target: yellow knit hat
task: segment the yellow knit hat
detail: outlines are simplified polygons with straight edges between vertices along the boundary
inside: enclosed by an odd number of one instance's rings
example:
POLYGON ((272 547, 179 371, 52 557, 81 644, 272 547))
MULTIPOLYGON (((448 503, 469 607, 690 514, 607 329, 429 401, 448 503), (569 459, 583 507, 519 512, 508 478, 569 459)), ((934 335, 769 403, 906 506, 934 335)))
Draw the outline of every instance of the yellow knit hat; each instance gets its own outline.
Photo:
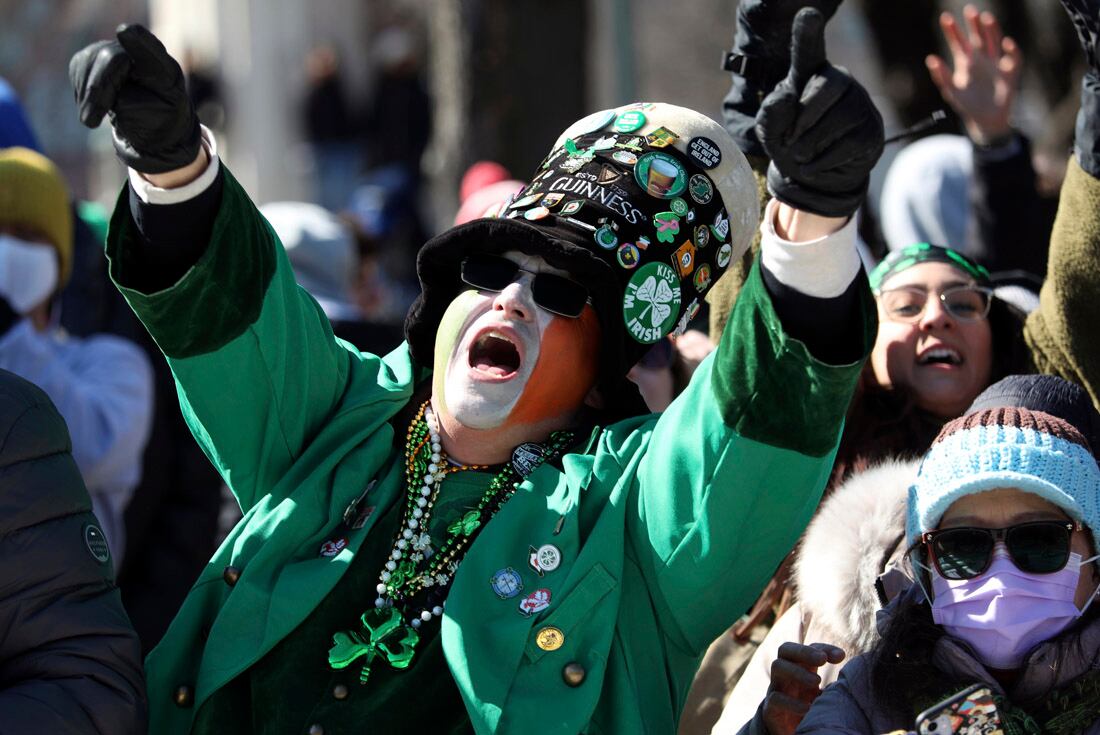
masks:
POLYGON ((57 249, 60 275, 58 291, 64 286, 71 274, 73 255, 73 218, 68 189, 58 168, 46 157, 30 149, 18 147, 0 149, 0 224, 17 223, 42 232, 57 249))

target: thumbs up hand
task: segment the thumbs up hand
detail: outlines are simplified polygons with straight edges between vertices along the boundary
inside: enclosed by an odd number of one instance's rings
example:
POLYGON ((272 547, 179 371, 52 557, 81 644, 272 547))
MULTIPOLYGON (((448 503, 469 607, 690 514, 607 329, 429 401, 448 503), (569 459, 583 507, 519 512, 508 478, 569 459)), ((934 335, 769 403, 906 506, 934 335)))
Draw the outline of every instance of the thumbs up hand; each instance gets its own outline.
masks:
POLYGON ((70 62, 69 72, 81 122, 92 128, 99 126, 105 114, 110 119, 116 153, 126 165, 145 174, 159 174, 187 167, 195 161, 200 152, 200 124, 186 92, 182 70, 157 38, 142 25, 120 26, 114 41, 101 41, 90 45, 75 54, 70 62))
POLYGON ((832 66, 826 59, 824 35, 825 18, 817 9, 804 8, 796 15, 792 26, 791 65, 787 76, 764 100, 756 119, 756 133, 771 160, 767 175, 768 188, 775 198, 797 209, 828 217, 847 217, 854 213, 866 196, 870 172, 882 153, 884 136, 882 119, 865 89, 844 69, 832 66))

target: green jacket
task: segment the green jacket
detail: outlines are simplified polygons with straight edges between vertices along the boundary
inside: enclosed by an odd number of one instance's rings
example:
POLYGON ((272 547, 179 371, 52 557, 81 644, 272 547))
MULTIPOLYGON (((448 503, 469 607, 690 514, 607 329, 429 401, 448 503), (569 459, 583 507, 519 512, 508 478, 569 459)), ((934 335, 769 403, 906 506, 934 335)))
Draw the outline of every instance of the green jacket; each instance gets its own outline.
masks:
MULTIPOLYGON (((642 416, 598 429, 562 459, 563 470, 544 464, 529 477, 471 546, 454 579, 441 629, 445 657, 478 733, 519 732, 537 722, 541 732, 671 733, 698 662, 710 641, 750 604, 812 515, 828 475, 846 407, 861 365, 827 366, 815 360, 801 343, 784 335, 758 272, 754 272, 732 316, 727 337, 699 369, 688 388, 663 415, 642 416), (529 547, 551 542, 561 550, 562 565, 543 580, 552 595, 550 608, 529 618, 518 613, 518 599, 500 600, 488 581, 501 568, 526 563, 529 547), (549 624, 564 632, 564 646, 549 653, 536 646, 535 633, 549 624), (567 686, 561 672, 572 661, 585 668, 584 682, 567 686)), ((161 643, 146 659, 152 730, 157 735, 188 732, 196 706, 267 652, 308 615, 345 572, 378 514, 371 515, 336 557, 319 556, 318 549, 372 480, 365 504, 386 507, 404 490, 400 472, 388 471, 403 459, 390 422, 428 373, 412 361, 404 345, 382 359, 335 339, 319 306, 297 285, 275 235, 227 171, 223 199, 207 249, 197 264, 174 286, 151 294, 138 291, 142 271, 131 246, 137 236, 123 195, 114 214, 108 246, 111 275, 168 358, 191 430, 240 502, 245 515, 205 569, 161 643), (227 565, 243 570, 234 586, 222 580, 227 565)), ((863 297, 863 344, 869 350, 875 321, 869 292, 863 297)), ((376 596, 364 589, 364 606, 376 596)))

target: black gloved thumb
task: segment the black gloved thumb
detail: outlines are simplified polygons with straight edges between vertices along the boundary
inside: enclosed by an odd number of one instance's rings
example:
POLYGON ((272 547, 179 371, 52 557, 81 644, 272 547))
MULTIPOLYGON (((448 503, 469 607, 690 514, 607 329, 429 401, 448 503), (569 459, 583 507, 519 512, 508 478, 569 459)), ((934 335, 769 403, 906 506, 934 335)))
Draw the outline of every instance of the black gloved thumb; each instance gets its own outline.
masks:
POLYGON ((153 87, 162 86, 174 80, 179 73, 179 66, 169 54, 161 41, 146 28, 139 24, 122 24, 116 30, 117 40, 132 61, 131 77, 140 82, 153 87))
POLYGON ((814 8, 809 7, 801 9, 794 19, 792 26, 791 51, 791 64, 788 76, 789 81, 795 92, 801 92, 809 80, 826 62, 826 51, 824 34, 826 19, 820 11, 814 8))
POLYGON ((111 41, 101 41, 85 48, 72 57, 69 68, 70 79, 78 109, 79 119, 88 128, 98 127, 109 110, 115 105, 116 97, 130 70, 131 60, 118 43, 111 41))

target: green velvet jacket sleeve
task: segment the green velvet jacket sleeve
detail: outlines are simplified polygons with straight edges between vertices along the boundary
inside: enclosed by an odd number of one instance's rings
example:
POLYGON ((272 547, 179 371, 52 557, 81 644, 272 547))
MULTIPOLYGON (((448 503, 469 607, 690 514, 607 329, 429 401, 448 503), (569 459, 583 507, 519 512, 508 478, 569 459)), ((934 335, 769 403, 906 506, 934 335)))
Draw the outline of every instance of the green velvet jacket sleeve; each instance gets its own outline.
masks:
POLYGON ((141 280, 132 253, 140 235, 131 219, 124 192, 113 215, 107 247, 111 276, 168 359, 174 375, 184 416, 196 438, 246 511, 273 488, 335 410, 355 372, 368 373, 362 382, 380 394, 398 383, 381 359, 361 354, 334 338, 327 318, 313 299, 296 284, 286 256, 274 233, 238 184, 223 166, 224 186, 222 199, 209 244, 199 261, 174 286, 154 293, 144 293, 134 286, 141 280))
MULTIPOLYGON (((628 516, 630 539, 666 621, 672 621, 670 635, 690 652, 700 652, 735 618, 749 606, 811 518, 828 477, 845 413, 863 361, 843 366, 825 365, 813 357, 802 343, 785 334, 766 291, 757 261, 746 280, 716 352, 701 365, 689 386, 656 423, 638 474, 637 514, 628 516)), ((865 286, 861 292, 862 322, 851 327, 862 330, 863 355, 871 349, 876 325, 871 294, 865 286)))
POLYGON ((1078 383, 1087 389, 1095 406, 1100 407, 1100 333, 1097 329, 1097 316, 1100 303, 1100 181, 1082 170, 1075 158, 1071 157, 1061 192, 1057 215, 1051 237, 1047 276, 1040 294, 1040 306, 1029 315, 1024 332, 1036 369, 1042 373, 1053 374, 1078 383))

